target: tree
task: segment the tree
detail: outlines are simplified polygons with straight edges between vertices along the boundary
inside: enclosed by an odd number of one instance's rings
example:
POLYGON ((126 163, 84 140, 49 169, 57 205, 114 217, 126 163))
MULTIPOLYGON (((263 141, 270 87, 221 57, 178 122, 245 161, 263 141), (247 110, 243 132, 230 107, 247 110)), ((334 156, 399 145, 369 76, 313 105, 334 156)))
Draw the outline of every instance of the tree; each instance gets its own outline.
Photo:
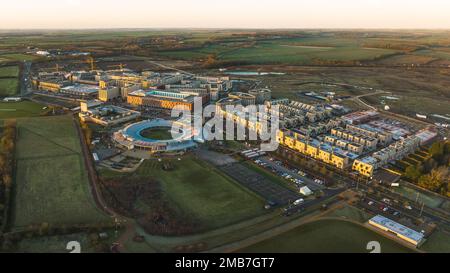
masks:
POLYGON ((414 166, 408 166, 405 170, 405 177, 414 181, 417 181, 422 174, 418 167, 414 166))
POLYGON ((449 172, 447 167, 443 166, 436 169, 433 169, 430 174, 424 175, 419 178, 419 186, 420 186, 433 191, 437 191, 442 188, 440 187, 446 186, 449 182, 449 172))
POLYGON ((5 187, 6 188, 11 188, 12 183, 12 179, 10 174, 3 174, 3 184, 5 187))

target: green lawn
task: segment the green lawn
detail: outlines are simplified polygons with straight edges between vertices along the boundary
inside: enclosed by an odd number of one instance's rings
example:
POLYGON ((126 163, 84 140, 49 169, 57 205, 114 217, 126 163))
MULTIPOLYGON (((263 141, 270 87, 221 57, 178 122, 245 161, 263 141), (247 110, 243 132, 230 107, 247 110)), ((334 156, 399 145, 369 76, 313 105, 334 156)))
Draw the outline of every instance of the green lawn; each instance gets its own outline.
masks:
POLYGON ((425 242, 425 243, 419 248, 428 252, 437 253, 449 253, 450 251, 450 234, 443 231, 435 231, 425 242))
POLYGON ((216 54, 218 60, 230 62, 242 62, 252 64, 275 64, 279 63, 288 64, 307 64, 312 63, 315 59, 319 59, 333 61, 347 61, 370 60, 383 56, 395 53, 395 50, 367 48, 361 47, 356 44, 341 43, 337 42, 318 46, 308 45, 313 41, 303 40, 297 40, 284 40, 269 42, 259 42, 252 46, 248 47, 244 47, 233 44, 214 44, 198 49, 187 50, 169 51, 162 52, 161 54, 167 56, 184 59, 199 59, 207 57, 210 54, 216 54))
MULTIPOLYGON (((178 211, 192 219, 197 219, 205 229, 212 229, 235 223, 242 220, 261 215, 265 212, 264 208, 264 201, 252 193, 243 188, 236 182, 225 176, 212 166, 191 156, 184 157, 179 161, 175 159, 171 160, 165 159, 164 162, 171 162, 174 168, 172 171, 165 171, 161 168, 161 164, 154 160, 148 160, 143 163, 134 175, 147 178, 151 177, 157 180, 161 183, 164 196, 174 207, 178 211)), ((123 175, 116 172, 102 170, 100 173, 103 178, 114 177, 119 177, 123 175)), ((138 203, 137 206, 144 208, 142 203, 138 203)))
POLYGON ((90 192, 88 179, 81 153, 81 149, 72 118, 68 116, 60 116, 58 117, 46 117, 22 119, 18 119, 18 139, 16 153, 17 164, 16 175, 16 188, 15 192, 13 226, 15 228, 25 227, 31 224, 46 222, 52 224, 69 224, 101 222, 109 221, 109 218, 97 209, 90 192))
POLYGON ((141 132, 141 135, 146 138, 157 140, 171 140, 172 138, 171 129, 169 128, 149 128, 151 129, 147 129, 141 132))
POLYGON ((20 54, 2 54, 4 55, 0 55, 0 58, 5 59, 11 60, 14 61, 29 61, 37 59, 37 57, 32 55, 20 54))
POLYGON ((326 215, 328 217, 336 217, 357 221, 363 223, 369 220, 372 216, 366 212, 363 211, 355 207, 351 206, 345 206, 345 207, 337 209, 333 211, 326 215))
POLYGON ((80 243, 82 253, 93 252, 93 250, 90 244, 88 234, 77 233, 76 234, 64 235, 58 235, 41 237, 35 238, 24 238, 18 243, 16 252, 23 253, 69 253, 70 251, 66 249, 67 243, 71 241, 76 241, 80 243))
POLYGON ((337 220, 320 220, 315 222, 309 223, 292 230, 285 233, 243 249, 239 252, 256 253, 266 253, 270 252, 285 253, 365 253, 369 252, 366 248, 368 242, 373 241, 378 241, 381 245, 381 253, 411 252, 411 250, 364 227, 348 222, 337 220))
POLYGON ((0 79, 0 97, 14 96, 15 95, 18 93, 18 79, 10 78, 12 79, 7 78, 9 79, 0 79))
POLYGON ((21 102, 0 102, 0 119, 16 118, 29 117, 33 117, 38 116, 44 113, 46 111, 42 108, 45 106, 40 104, 29 101, 23 101, 21 102))
POLYGON ((0 77, 18 77, 19 73, 19 69, 18 66, 7 66, 5 67, 0 67, 0 77))

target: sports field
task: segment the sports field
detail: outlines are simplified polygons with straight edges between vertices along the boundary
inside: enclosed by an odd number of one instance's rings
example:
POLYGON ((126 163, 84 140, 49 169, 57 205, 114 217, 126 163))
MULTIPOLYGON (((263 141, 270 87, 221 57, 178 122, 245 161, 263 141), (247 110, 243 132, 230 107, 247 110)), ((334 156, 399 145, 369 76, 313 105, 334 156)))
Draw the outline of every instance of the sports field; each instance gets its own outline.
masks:
POLYGON ((52 224, 69 224, 102 222, 109 221, 109 218, 96 208, 89 189, 89 184, 82 157, 80 145, 74 124, 70 116, 59 116, 57 117, 47 117, 20 119, 17 121, 18 127, 18 139, 16 151, 17 168, 16 173, 16 189, 14 199, 12 227, 17 228, 25 227, 31 224, 37 224, 45 222, 52 224))
POLYGON ((44 105, 43 105, 29 101, 15 102, 0 102, 0 119, 14 118, 31 117, 39 116, 45 112, 44 108, 43 110, 44 105))
POLYGON ((398 253, 411 252, 411 250, 372 231, 361 226, 348 222, 337 220, 320 220, 315 222, 309 223, 290 231, 254 245, 243 249, 239 252, 253 253, 251 252, 260 253, 272 252, 281 253, 366 253, 370 252, 366 248, 368 242, 373 241, 378 241, 381 245, 381 253, 398 253))
POLYGON ((145 130, 141 132, 141 134, 143 137, 155 140, 171 140, 172 138, 171 129, 169 128, 164 128, 160 127, 158 128, 154 127, 156 128, 150 128, 145 130))

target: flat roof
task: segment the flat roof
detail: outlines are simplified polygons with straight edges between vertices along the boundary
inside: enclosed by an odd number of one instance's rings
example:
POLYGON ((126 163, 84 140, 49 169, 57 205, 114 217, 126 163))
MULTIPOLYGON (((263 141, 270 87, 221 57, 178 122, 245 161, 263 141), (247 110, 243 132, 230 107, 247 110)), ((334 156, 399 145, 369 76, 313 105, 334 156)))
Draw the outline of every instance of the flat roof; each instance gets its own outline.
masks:
POLYGON ((423 234, 405 226, 390 219, 380 215, 377 215, 372 218, 369 221, 385 227, 391 231, 401 235, 410 239, 418 243, 422 240, 424 236, 423 234))
POLYGON ((95 93, 99 91, 99 86, 81 84, 79 85, 74 85, 61 88, 61 90, 70 91, 74 92, 90 94, 95 93))

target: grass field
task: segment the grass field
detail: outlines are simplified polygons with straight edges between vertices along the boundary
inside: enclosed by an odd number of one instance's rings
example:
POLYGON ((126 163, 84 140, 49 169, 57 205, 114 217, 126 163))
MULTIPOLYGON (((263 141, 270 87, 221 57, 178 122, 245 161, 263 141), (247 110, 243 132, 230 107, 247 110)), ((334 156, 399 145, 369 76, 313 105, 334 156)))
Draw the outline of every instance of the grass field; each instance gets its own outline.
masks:
POLYGON ((23 119, 18 119, 18 139, 16 151, 17 166, 16 175, 16 185, 14 203, 13 228, 25 227, 31 224, 37 224, 45 222, 52 224, 69 224, 102 222, 109 221, 108 217, 96 208, 89 189, 89 184, 83 161, 78 137, 71 116, 61 116, 57 117, 46 117, 23 119))
MULTIPOLYGON (((191 218, 199 220, 205 229, 211 229, 234 223, 244 219, 260 215, 264 213, 264 201, 252 193, 243 188, 235 182, 226 177, 212 166, 204 162, 189 156, 184 158, 180 161, 176 160, 164 160, 167 162, 170 161, 174 168, 172 171, 164 171, 161 167, 161 163, 154 161, 145 161, 143 165, 138 169, 135 175, 145 178, 151 177, 159 181, 162 185, 164 197, 179 211, 191 218)), ((110 171, 101 171, 102 177, 108 177, 115 176, 118 174, 110 171)))
POLYGON ((7 78, 9 79, 0 79, 0 97, 13 96, 17 94, 18 92, 18 79, 10 78, 12 79, 7 78))
POLYGON ((234 62, 240 62, 252 64, 309 64, 315 59, 335 61, 351 61, 370 60, 397 52, 393 50, 365 48, 354 45, 350 45, 336 46, 330 43, 331 46, 310 46, 294 43, 291 41, 277 41, 275 42, 262 42, 250 47, 241 47, 233 44, 217 45, 216 44, 199 49, 190 50, 170 51, 163 52, 162 55, 184 59, 195 59, 204 58, 211 54, 216 54, 219 61, 234 62))
POLYGON ((37 59, 37 57, 35 56, 23 54, 2 54, 4 55, 0 55, 0 58, 5 59, 12 61, 29 61, 37 59))
POLYGON ((82 252, 86 253, 94 252, 89 243, 89 239, 87 234, 79 233, 75 233, 77 234, 48 236, 36 238, 25 238, 19 242, 17 248, 17 252, 24 253, 66 253, 70 252, 66 248, 67 243, 71 241, 76 241, 80 243, 82 252))
POLYGON ((33 117, 43 114, 45 110, 43 109, 44 105, 29 101, 24 101, 20 102, 0 102, 0 119, 14 118, 33 117))
POLYGON ((366 246, 369 241, 378 241, 381 245, 381 252, 386 253, 411 252, 411 250, 372 231, 361 226, 348 222, 337 220, 320 220, 315 222, 309 223, 290 231, 241 250, 240 252, 255 253, 265 253, 269 252, 286 253, 368 253, 366 246))
POLYGON ((361 223, 363 223, 369 220, 372 216, 369 214, 355 207, 346 205, 345 207, 334 210, 325 216, 330 217, 336 217, 357 221, 361 223))
POLYGON ((172 139, 172 135, 170 129, 171 128, 150 128, 141 132, 141 135, 146 138, 157 140, 170 140, 172 139))
POLYGON ((18 66, 6 66, 4 67, 0 67, 0 77, 18 77, 19 71, 19 70, 18 66))
POLYGON ((438 230, 433 233, 425 242, 425 243, 419 248, 428 252, 437 253, 449 253, 450 249, 450 234, 447 232, 442 231, 438 230))

